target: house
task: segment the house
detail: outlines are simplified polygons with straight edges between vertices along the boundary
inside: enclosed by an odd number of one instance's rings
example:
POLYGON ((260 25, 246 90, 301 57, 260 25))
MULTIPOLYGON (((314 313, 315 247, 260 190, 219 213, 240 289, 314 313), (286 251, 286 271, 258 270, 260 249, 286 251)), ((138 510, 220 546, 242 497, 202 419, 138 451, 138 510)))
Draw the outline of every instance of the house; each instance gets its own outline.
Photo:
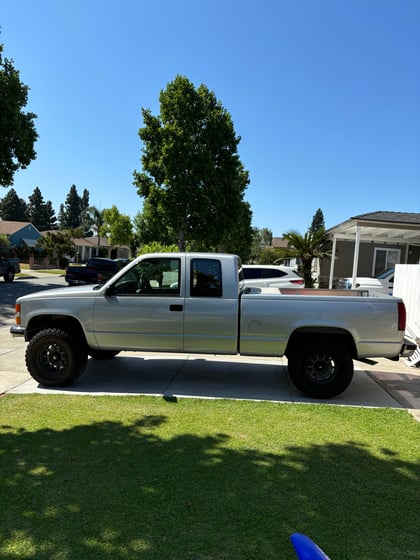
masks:
POLYGON ((129 248, 125 246, 111 247, 111 246, 105 237, 91 236, 93 237, 88 237, 73 239, 76 248, 77 254, 76 258, 77 262, 85 262, 90 258, 96 256, 100 256, 114 258, 128 258, 130 253, 129 248))
POLYGON ((18 248, 34 248, 38 239, 41 237, 41 234, 35 226, 29 222, 11 221, 0 220, 0 234, 6 235, 12 246, 18 248))
MULTIPOLYGON (((284 239, 281 237, 273 237, 272 240, 271 247, 274 249, 279 248, 283 249, 288 247, 288 241, 284 239)), ((293 268, 297 268, 298 266, 298 259, 294 258, 295 257, 291 257, 285 259, 281 261, 281 265, 293 268)))
POLYGON ((352 217, 346 221, 326 231, 333 244, 331 259, 325 258, 320 264, 320 284, 334 286, 337 279, 341 277, 374 276, 379 273, 398 264, 416 264, 420 262, 420 213, 410 213, 387 211, 377 211, 352 217))
POLYGON ((105 237, 100 237, 100 238, 92 236, 93 237, 76 238, 72 240, 76 248, 77 254, 75 258, 77 262, 86 262, 90 257, 98 256, 109 257, 111 248, 107 241, 105 237))

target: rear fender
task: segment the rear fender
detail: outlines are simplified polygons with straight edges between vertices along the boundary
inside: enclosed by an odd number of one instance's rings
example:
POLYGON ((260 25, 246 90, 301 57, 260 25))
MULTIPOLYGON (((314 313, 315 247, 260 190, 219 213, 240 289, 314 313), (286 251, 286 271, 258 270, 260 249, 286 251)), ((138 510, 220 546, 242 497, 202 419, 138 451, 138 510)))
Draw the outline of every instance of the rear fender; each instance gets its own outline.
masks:
POLYGON ((335 342, 345 345, 349 350, 352 359, 357 359, 357 349, 353 337, 348 331, 341 329, 318 327, 305 327, 307 328, 298 329, 291 334, 285 352, 286 358, 298 351, 303 346, 308 343, 323 342, 328 341, 330 344, 335 342))

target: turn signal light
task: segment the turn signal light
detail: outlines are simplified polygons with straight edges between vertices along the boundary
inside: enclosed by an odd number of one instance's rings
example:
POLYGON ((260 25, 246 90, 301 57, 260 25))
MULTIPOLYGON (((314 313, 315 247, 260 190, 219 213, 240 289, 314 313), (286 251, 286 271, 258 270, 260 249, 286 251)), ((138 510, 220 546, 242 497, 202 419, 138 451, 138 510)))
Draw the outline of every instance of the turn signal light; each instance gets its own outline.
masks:
POLYGON ((18 303, 16 303, 15 306, 15 323, 18 325, 22 324, 21 323, 21 316, 20 312, 21 312, 20 304, 18 303))

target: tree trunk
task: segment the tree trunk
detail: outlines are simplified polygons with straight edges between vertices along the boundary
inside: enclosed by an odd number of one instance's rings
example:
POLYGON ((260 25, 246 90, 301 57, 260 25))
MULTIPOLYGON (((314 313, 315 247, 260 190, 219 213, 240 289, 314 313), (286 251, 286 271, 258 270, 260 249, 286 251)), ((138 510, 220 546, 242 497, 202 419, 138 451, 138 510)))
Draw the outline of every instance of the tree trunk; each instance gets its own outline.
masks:
POLYGON ((178 241, 179 251, 181 252, 185 252, 185 231, 184 229, 180 229, 179 234, 179 243, 178 241))
POLYGON ((312 271, 312 259, 302 259, 302 269, 303 277, 305 281, 305 287, 308 288, 312 288, 313 286, 312 271))

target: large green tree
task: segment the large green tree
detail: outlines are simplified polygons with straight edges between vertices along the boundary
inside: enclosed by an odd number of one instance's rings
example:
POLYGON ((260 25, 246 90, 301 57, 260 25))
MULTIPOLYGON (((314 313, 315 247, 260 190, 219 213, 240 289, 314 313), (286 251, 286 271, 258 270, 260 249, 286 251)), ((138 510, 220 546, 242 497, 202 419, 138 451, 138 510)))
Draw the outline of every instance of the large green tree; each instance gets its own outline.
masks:
POLYGON ((85 211, 89 206, 89 193, 87 189, 84 189, 82 196, 79 196, 76 186, 72 185, 66 198, 65 203, 60 206, 59 218, 60 228, 63 229, 76 229, 82 226, 85 211))
POLYGON ((0 255, 4 255, 9 253, 11 248, 11 244, 6 234, 0 234, 0 255))
POLYGON ((177 76, 160 94, 160 115, 154 116, 149 109, 142 109, 144 125, 138 132, 143 143, 141 163, 144 171, 134 173, 134 181, 139 195, 156 208, 170 232, 176 232, 177 237, 173 241, 177 242, 180 250, 184 250, 188 244, 205 243, 207 247, 219 248, 224 245, 229 229, 244 214, 243 197, 249 181, 248 174, 238 157, 238 145, 241 139, 236 135, 231 117, 211 91, 203 84, 196 88, 185 76, 177 76))
POLYGON ((268 228, 261 228, 254 227, 252 230, 252 237, 251 250, 249 256, 250 262, 261 262, 261 254, 267 247, 271 246, 273 237, 272 231, 268 228))
POLYGON ((150 199, 146 199, 143 204, 142 212, 139 212, 135 217, 133 221, 134 233, 138 240, 138 245, 149 244, 155 242, 165 245, 172 244, 176 238, 176 233, 170 229, 165 221, 164 213, 158 204, 154 204, 150 199))
POLYGON ((4 187, 12 186, 15 172, 20 168, 25 169, 36 156, 34 145, 38 137, 35 127, 34 120, 38 117, 33 113, 22 110, 27 106, 29 88, 21 82, 19 72, 14 66, 13 60, 3 57, 3 45, 0 43, 0 185, 4 187))
POLYGON ((68 257, 72 257, 76 255, 77 251, 73 239, 80 236, 80 232, 76 230, 70 230, 66 231, 48 232, 37 241, 37 247, 41 248, 51 256, 51 258, 55 260, 57 268, 65 265, 68 257))
POLYGON ((46 203, 46 213, 47 225, 48 223, 47 229, 54 230, 58 229, 57 221, 57 217, 56 216, 55 211, 50 200, 49 199, 46 203))
POLYGON ((45 202, 39 187, 36 187, 29 199, 27 209, 28 220, 40 231, 44 231, 56 229, 56 218, 51 201, 45 202))
POLYGON ((5 221, 20 221, 24 222, 28 221, 27 209, 27 205, 25 201, 18 196, 15 190, 12 187, 0 201, 0 218, 5 221))
POLYGON ((315 232, 321 229, 325 230, 325 222, 323 213, 321 209, 317 209, 317 210, 313 217, 309 231, 314 232, 315 232))
MULTIPOLYGON (((225 231, 217 248, 222 251, 238 254, 245 263, 249 257, 250 252, 250 248, 252 244, 252 211, 249 203, 243 200, 239 207, 235 219, 225 231)), ((206 246, 203 246, 203 250, 205 250, 206 246)))
POLYGON ((100 231, 102 235, 106 236, 111 246, 124 245, 130 246, 133 233, 132 228, 131 220, 129 216, 120 213, 114 204, 110 209, 105 209, 103 212, 103 224, 101 227, 100 231))

